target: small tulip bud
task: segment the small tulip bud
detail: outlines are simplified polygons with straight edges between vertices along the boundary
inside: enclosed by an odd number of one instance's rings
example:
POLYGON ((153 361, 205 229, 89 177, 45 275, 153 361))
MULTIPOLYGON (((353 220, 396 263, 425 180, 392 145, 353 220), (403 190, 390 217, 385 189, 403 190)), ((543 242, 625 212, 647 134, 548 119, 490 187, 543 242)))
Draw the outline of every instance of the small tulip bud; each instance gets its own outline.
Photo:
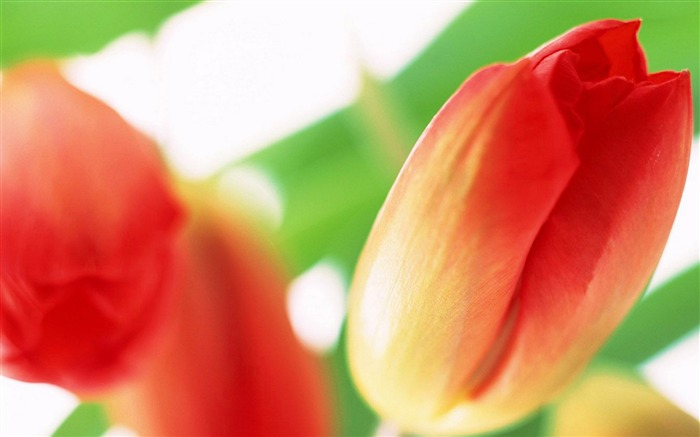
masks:
POLYGON ((680 409, 638 377, 613 367, 592 368, 564 397, 554 408, 550 425, 552 437, 582 436, 599 437, 671 436, 691 436, 700 435, 700 422, 680 409))

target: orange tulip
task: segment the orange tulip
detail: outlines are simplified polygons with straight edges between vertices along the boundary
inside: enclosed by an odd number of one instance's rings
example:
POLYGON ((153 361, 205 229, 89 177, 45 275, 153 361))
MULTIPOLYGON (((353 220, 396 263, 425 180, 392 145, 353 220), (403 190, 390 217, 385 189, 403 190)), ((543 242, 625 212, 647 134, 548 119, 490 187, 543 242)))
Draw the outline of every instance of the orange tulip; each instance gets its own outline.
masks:
POLYGON ((0 343, 3 374, 20 380, 52 383, 79 392, 94 391, 105 387, 137 371, 144 354, 153 340, 171 299, 173 241, 182 213, 179 205, 170 192, 164 168, 153 144, 104 104, 69 85, 51 64, 31 63, 3 73, 2 82, 2 197, 1 324, 0 343))
POLYGON ((293 334, 285 309, 286 277, 251 228, 229 220, 210 205, 200 204, 193 212, 193 220, 185 232, 182 251, 186 254, 179 279, 179 303, 165 340, 143 374, 124 387, 107 402, 114 422, 126 424, 144 436, 330 436, 329 406, 321 369, 315 358, 304 350, 293 334))
POLYGON ((608 20, 580 26, 513 64, 489 66, 469 78, 433 119, 405 164, 376 221, 360 259, 352 286, 348 324, 350 368, 362 393, 380 413, 408 431, 434 433, 470 433, 502 427, 527 415, 554 397, 583 368, 638 298, 659 259, 677 210, 688 166, 692 129, 692 112, 689 73, 647 73, 644 55, 635 37, 640 23, 608 20))

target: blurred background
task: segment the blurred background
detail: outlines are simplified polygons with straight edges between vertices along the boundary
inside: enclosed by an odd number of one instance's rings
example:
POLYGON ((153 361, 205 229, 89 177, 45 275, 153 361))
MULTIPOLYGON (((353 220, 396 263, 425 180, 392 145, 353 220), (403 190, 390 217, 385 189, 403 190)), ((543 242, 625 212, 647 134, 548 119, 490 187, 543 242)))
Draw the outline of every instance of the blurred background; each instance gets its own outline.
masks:
MULTIPOLYGON (((73 84, 104 100, 129 121, 157 141, 174 172, 184 178, 208 179, 217 184, 221 200, 243 206, 275 243, 294 278, 287 290, 287 307, 294 332, 306 347, 324 357, 333 373, 338 399, 340 428, 344 435, 396 435, 391 424, 383 423, 362 403, 348 378, 342 341, 346 291, 363 241, 393 179, 418 136, 439 107, 470 73, 489 63, 513 61, 571 27, 599 18, 643 19, 640 38, 648 56, 650 71, 691 69, 696 109, 698 100, 699 15, 697 2, 538 3, 534 2, 365 2, 351 3, 143 2, 2 2, 2 68, 26 59, 46 56, 61 59, 62 71, 73 84)), ((681 318, 684 322, 672 332, 655 327, 673 345, 633 364, 660 391, 697 419, 700 407, 698 304, 699 287, 696 270, 682 296, 691 296, 682 315, 668 309, 658 317, 681 318)), ((0 436, 50 435, 79 402, 72 394, 52 386, 23 383, 0 378, 0 436)), ((696 135, 686 189, 674 229, 650 290, 698 263, 700 210, 700 171, 696 135)), ((133 435, 132 431, 115 425, 108 435, 133 435)))

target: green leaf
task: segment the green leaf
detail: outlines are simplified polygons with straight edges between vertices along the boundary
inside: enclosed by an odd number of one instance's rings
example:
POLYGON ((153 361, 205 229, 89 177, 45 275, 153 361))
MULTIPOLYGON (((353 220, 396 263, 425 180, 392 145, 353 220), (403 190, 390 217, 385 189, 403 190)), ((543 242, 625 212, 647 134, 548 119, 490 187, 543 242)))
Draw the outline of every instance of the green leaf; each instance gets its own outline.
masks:
POLYGON ((0 61, 3 68, 26 59, 40 57, 54 58, 95 52, 120 35, 133 31, 153 33, 166 18, 196 3, 194 0, 162 1, 63 1, 3 0, 1 4, 2 30, 2 55, 0 61))
POLYGON ((700 324, 700 264, 696 264, 663 285, 637 304, 620 327, 609 340, 601 351, 600 357, 633 364, 641 364, 670 345, 698 328, 700 324))
POLYGON ((63 422, 59 427, 52 435, 52 437, 97 437, 101 436, 109 429, 110 425, 109 421, 102 405, 98 403, 81 403, 75 409, 63 422))
POLYGON ((395 169, 386 167, 376 153, 382 148, 363 136, 356 112, 344 110, 244 160, 242 164, 255 166, 270 174, 277 183, 282 195, 285 210, 283 222, 274 239, 282 253, 290 264, 294 273, 300 273, 323 257, 332 257, 346 269, 352 271, 367 234, 395 175, 395 169))

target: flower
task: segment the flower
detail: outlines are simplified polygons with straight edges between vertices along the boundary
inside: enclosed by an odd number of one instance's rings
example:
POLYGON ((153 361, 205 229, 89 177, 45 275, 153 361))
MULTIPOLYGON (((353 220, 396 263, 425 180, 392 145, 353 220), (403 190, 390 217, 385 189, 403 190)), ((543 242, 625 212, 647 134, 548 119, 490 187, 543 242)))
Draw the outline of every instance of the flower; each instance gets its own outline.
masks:
POLYGON ((688 72, 647 73, 645 57, 635 37, 640 23, 607 20, 581 25, 513 64, 488 66, 468 79, 433 119, 411 153, 376 220, 358 264, 352 286, 348 325, 349 360, 356 383, 372 407, 404 429, 421 433, 470 433, 497 428, 519 420, 553 398, 586 364, 638 298, 658 262, 678 206, 688 166, 692 129, 692 107, 688 72))
POLYGON ((2 73, 2 196, 1 327, 0 338, 2 373, 20 380, 51 383, 81 393, 103 389, 135 372, 158 331, 172 296, 173 242, 182 214, 179 204, 170 191, 165 170, 153 144, 103 103, 69 85, 52 64, 33 62, 2 73))
POLYGON ((192 219, 184 232, 182 269, 178 278, 179 299, 173 319, 169 322, 166 336, 144 373, 124 386, 107 401, 109 413, 115 423, 124 423, 141 435, 166 436, 324 436, 331 434, 328 395, 319 363, 295 338, 285 310, 285 291, 287 280, 280 266, 254 230, 239 216, 234 220, 208 201, 209 193, 201 191, 192 196, 192 219))
POLYGON ((562 437, 577 435, 615 437, 634 436, 691 436, 700 434, 700 423, 696 419, 680 409, 653 389, 637 376, 611 366, 591 366, 595 367, 583 377, 581 381, 573 385, 554 409, 550 422, 551 436, 562 437))

